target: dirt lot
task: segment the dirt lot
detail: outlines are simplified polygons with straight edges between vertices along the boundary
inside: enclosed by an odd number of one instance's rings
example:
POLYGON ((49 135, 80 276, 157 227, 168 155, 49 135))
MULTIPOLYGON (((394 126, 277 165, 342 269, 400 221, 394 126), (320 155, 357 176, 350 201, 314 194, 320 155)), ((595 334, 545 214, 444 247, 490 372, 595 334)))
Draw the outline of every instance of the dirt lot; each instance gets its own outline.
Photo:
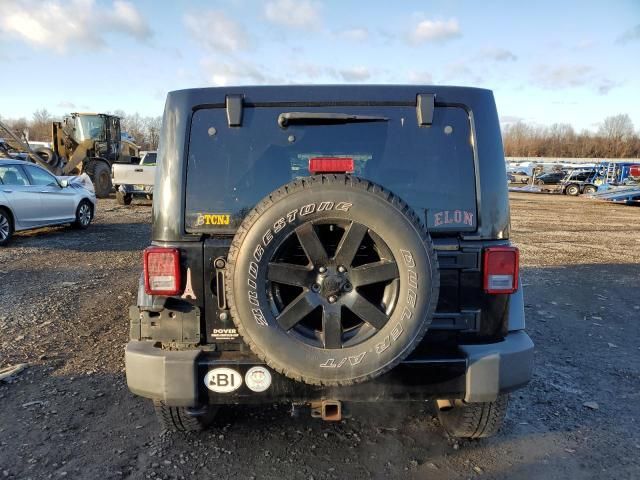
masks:
POLYGON ((537 346, 535 377, 529 388, 515 393, 505 427, 495 439, 458 443, 443 435, 431 410, 421 404, 357 408, 352 419, 329 425, 304 416, 292 419, 286 406, 242 407, 221 411, 216 429, 200 436, 161 435, 149 403, 128 393, 123 375, 123 349, 127 339, 127 306, 135 301, 141 249, 148 245, 150 206, 135 201, 131 208, 117 206, 113 200, 100 201, 97 222, 85 233, 57 227, 18 235, 10 247, 0 250, 0 367, 21 362, 31 364, 11 383, 0 383, 0 478, 254 478, 303 479, 359 478, 640 478, 640 209, 593 203, 581 199, 529 194, 512 194, 513 238, 521 248, 528 328, 537 346))

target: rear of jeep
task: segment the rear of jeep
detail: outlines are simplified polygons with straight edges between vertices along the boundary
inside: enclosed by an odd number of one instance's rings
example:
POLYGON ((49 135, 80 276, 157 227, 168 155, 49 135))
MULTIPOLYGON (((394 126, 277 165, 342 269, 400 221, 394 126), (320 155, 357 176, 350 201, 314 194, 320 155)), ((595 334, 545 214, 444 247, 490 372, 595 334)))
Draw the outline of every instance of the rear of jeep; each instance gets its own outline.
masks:
POLYGON ((518 250, 509 243, 509 213, 504 160, 497 113, 491 91, 454 87, 376 86, 199 88, 169 93, 165 109, 154 196, 152 245, 146 250, 137 304, 130 309, 131 339, 126 349, 127 382, 131 392, 153 400, 160 420, 169 429, 192 430, 208 426, 219 404, 287 403, 310 406, 312 414, 331 421, 341 418, 343 402, 434 401, 444 428, 454 436, 472 438, 495 434, 505 413, 509 392, 526 385, 531 376, 534 346, 524 330, 523 296, 518 283, 518 250))

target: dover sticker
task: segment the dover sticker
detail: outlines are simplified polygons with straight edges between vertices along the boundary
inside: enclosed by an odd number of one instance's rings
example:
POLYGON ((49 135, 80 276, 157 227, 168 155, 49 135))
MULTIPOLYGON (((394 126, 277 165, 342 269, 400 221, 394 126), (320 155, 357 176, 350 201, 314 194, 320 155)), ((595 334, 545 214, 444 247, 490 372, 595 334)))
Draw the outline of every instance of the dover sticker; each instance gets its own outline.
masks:
POLYGON ((229 368, 224 367, 222 368, 218 368, 208 371, 204 378, 205 385, 211 390, 218 393, 229 393, 235 391, 241 386, 243 381, 242 376, 239 372, 229 368))

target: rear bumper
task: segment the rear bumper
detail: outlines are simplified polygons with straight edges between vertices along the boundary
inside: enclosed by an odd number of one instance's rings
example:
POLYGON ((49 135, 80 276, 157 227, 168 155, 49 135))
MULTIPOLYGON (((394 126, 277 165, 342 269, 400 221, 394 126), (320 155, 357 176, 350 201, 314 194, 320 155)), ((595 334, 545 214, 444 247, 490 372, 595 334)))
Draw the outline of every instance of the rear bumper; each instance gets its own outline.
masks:
POLYGON ((153 185, 131 184, 121 184, 117 187, 123 194, 140 195, 153 195, 153 185))
POLYGON ((211 369, 221 367, 233 368, 243 376, 250 367, 265 364, 253 356, 238 352, 207 352, 199 350, 169 351, 155 347, 153 341, 132 341, 127 345, 125 356, 127 383, 132 392, 143 397, 162 400, 173 406, 194 406, 208 403, 217 404, 291 402, 308 402, 327 398, 345 401, 422 400, 433 398, 463 398, 469 402, 481 402, 494 400, 498 394, 514 390, 527 384, 531 378, 533 361, 533 343, 524 330, 510 332, 502 342, 479 345, 461 345, 455 354, 446 356, 419 356, 413 355, 389 372, 371 381, 348 387, 324 387, 308 385, 294 381, 272 370, 272 384, 266 391, 258 393, 249 390, 244 384, 232 393, 214 393, 205 386, 204 376, 211 369))

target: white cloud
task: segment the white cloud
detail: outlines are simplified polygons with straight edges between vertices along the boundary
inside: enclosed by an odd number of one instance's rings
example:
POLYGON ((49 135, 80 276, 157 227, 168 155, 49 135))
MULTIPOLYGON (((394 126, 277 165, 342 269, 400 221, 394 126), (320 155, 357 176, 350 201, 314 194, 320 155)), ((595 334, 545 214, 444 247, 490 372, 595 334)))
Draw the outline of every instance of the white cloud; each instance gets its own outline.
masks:
POLYGON ((453 18, 447 20, 423 20, 419 22, 410 34, 409 39, 412 44, 416 45, 428 42, 443 42, 461 36, 461 31, 457 19, 453 18))
POLYGON ((534 77, 535 81, 542 87, 552 89, 574 87, 584 85, 590 82, 594 72, 593 67, 586 65, 562 65, 557 67, 541 66, 535 70, 534 77))
POLYGON ((367 67, 361 66, 354 67, 343 69, 338 70, 338 74, 344 81, 349 82, 355 82, 366 81, 371 77, 371 73, 367 67))
POLYGON ((473 86, 481 86, 484 82, 484 78, 477 72, 469 67, 469 65, 474 65, 474 63, 467 60, 460 60, 447 64, 444 69, 444 80, 448 82, 473 86))
POLYGON ((68 100, 62 100, 64 101, 60 101, 57 105, 57 107, 65 109, 75 109, 76 107, 76 105, 72 102, 68 100))
POLYGON ((301 28, 316 28, 320 22, 320 4, 311 0, 273 0, 266 3, 264 11, 266 18, 273 23, 290 27, 301 28))
POLYGON ((622 83, 611 80, 607 78, 602 78, 597 82, 596 87, 597 92, 601 95, 605 95, 609 93, 612 89, 621 85, 622 83))
POLYGON ((588 50, 594 47, 595 43, 593 40, 589 39, 585 39, 578 42, 571 47, 571 50, 576 51, 588 50))
POLYGON ((516 61, 518 57, 513 53, 507 49, 499 48, 489 48, 483 49, 480 53, 480 58, 487 59, 499 62, 516 61))
POLYGON ((636 41, 640 40, 640 23, 625 32, 617 38, 616 43, 623 44, 630 43, 628 42, 636 41))
POLYGON ((500 119, 500 123, 504 126, 513 124, 521 122, 525 119, 524 118, 520 116, 510 115, 500 115, 499 118, 500 119))
POLYGON ((367 28, 352 28, 346 30, 335 32, 340 37, 349 40, 362 42, 367 40, 369 36, 369 32, 367 28))
POLYGON ((111 13, 107 13, 104 18, 100 19, 99 24, 94 26, 98 28, 105 28, 129 34, 135 37, 139 40, 145 40, 150 36, 151 32, 144 18, 131 2, 120 0, 115 0, 113 4, 115 10, 111 13))
POLYGON ((584 86, 593 89, 602 95, 608 94, 610 90, 620 85, 620 83, 613 81, 599 73, 592 67, 588 65, 570 65, 564 65, 551 67, 546 65, 539 66, 533 73, 533 79, 534 83, 543 88, 553 90, 580 87, 584 86))
POLYGON ((427 85, 433 83, 433 78, 430 72, 423 71, 410 71, 408 75, 408 79, 409 83, 414 84, 422 84, 427 85))
POLYGON ((147 41, 153 35, 149 25, 132 3, 122 0, 115 0, 107 6, 97 5, 94 0, 72 0, 68 2, 57 0, 42 2, 31 0, 18 0, 3 3, 0 19, 0 31, 18 38, 35 47, 50 49, 58 53, 64 53, 71 49, 100 48, 106 46, 105 34, 118 32, 132 37, 140 41, 147 41))
POLYGON ((231 61, 214 58, 206 58, 201 61, 201 66, 205 74, 207 83, 216 86, 241 85, 249 85, 258 84, 277 83, 277 80, 265 73, 262 68, 255 64, 251 64, 238 60, 231 61))
POLYGON ((209 10, 204 12, 192 12, 184 15, 184 24, 188 31, 194 39, 204 47, 213 51, 234 52, 247 48, 248 44, 247 34, 239 24, 225 15, 221 10, 209 10))

